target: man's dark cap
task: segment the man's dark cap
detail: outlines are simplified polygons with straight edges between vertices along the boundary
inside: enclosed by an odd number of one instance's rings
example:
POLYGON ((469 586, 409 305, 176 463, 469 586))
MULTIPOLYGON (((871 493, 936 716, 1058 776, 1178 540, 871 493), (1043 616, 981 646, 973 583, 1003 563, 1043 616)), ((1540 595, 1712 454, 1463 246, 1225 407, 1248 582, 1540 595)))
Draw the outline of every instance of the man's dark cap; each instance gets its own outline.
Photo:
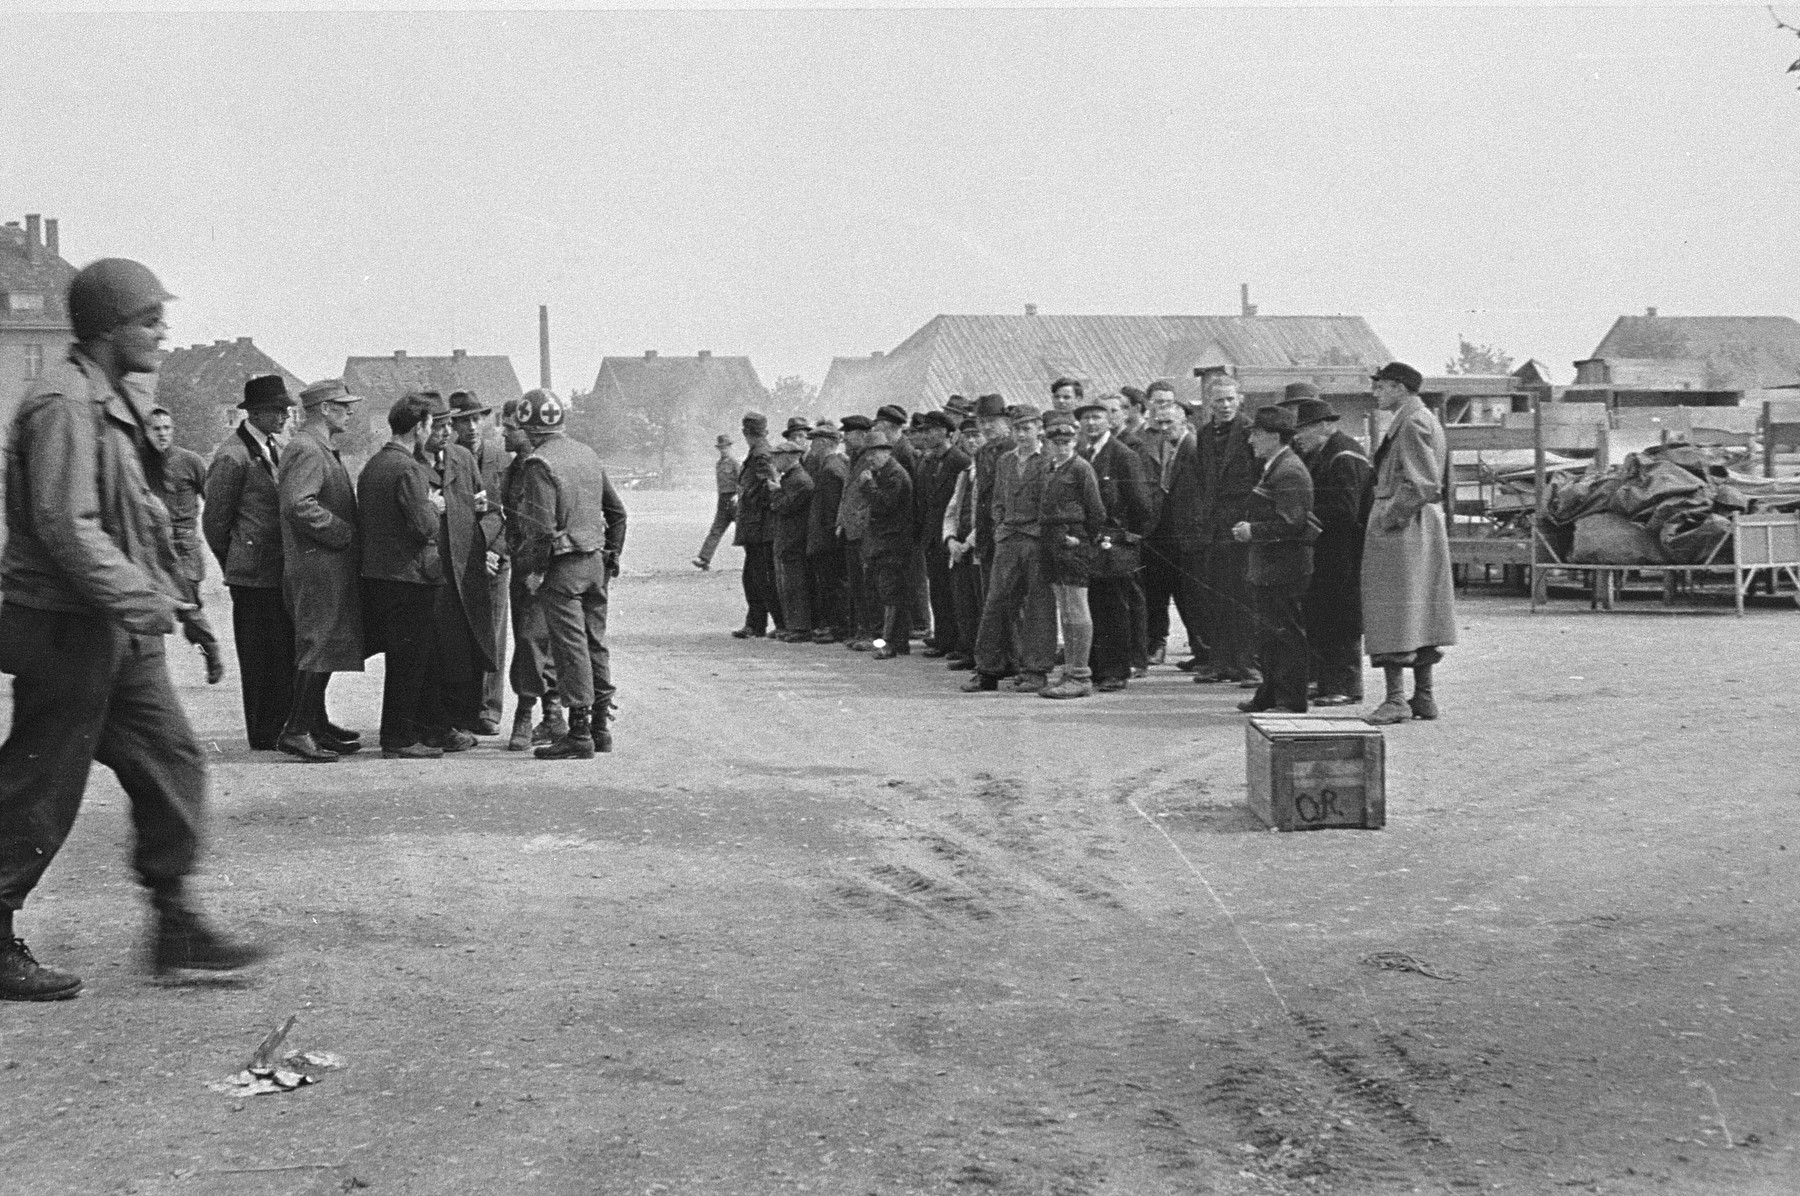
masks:
POLYGON ((879 407, 874 420, 887 422, 897 427, 906 427, 908 420, 908 415, 904 408, 894 404, 890 404, 879 407))
POLYGON ((457 417, 469 416, 476 417, 489 413, 494 409, 490 406, 481 404, 474 392, 467 390, 456 390, 450 396, 449 402, 457 417))
POLYGON ((1057 438, 1065 435, 1073 437, 1077 431, 1075 421, 1070 413, 1053 410, 1043 414, 1043 426, 1046 437, 1057 438))
POLYGON ((966 433, 978 431, 979 427, 977 420, 972 417, 963 418, 959 426, 959 431, 966 433))
POLYGON ((1085 400, 1074 407, 1070 414, 1078 420, 1086 411, 1098 411, 1105 414, 1106 408, 1102 403, 1096 400, 1085 400))
POLYGON ((851 414, 844 417, 839 421, 841 429, 845 432, 856 431, 870 431, 873 426, 873 422, 869 417, 858 414, 851 414))
POLYGON ((1293 432, 1297 426, 1295 412, 1290 408, 1279 405, 1271 405, 1258 408, 1253 416, 1253 427, 1258 430, 1273 432, 1293 432))
POLYGON ((975 413, 978 418, 987 418, 1004 416, 1008 414, 1007 406, 1004 399, 999 393, 979 395, 975 407, 975 413))
POLYGON ((942 428, 947 432, 954 433, 958 427, 957 420, 945 412, 941 411, 931 411, 920 414, 919 423, 921 427, 933 426, 942 428))
POLYGON ((754 435, 766 435, 768 425, 766 416, 758 412, 748 411, 742 418, 741 425, 745 432, 754 435))
POLYGON ((820 420, 809 432, 809 438, 837 440, 841 439, 837 426, 830 420, 820 420))
POLYGON ((810 432, 812 426, 811 422, 804 417, 798 416, 793 416, 788 419, 783 435, 797 431, 810 432))
POLYGON ((1038 408, 1030 404, 1018 404, 1011 408, 1009 413, 1013 425, 1037 420, 1041 421, 1043 414, 1038 408))
POLYGON ((1335 422, 1341 417, 1326 401, 1316 398, 1285 399, 1280 405, 1294 412, 1296 427, 1303 427, 1322 422, 1335 422))
POLYGON ((1422 386, 1423 376, 1416 368, 1401 362, 1390 362, 1372 376, 1372 381, 1397 381, 1410 392, 1416 394, 1422 386))
POLYGON ((248 378, 243 389, 243 400, 236 406, 245 410, 288 409, 293 405, 294 401, 287 391, 284 378, 276 373, 248 378))
POLYGON ((1320 389, 1312 382, 1298 381, 1287 384, 1284 391, 1284 400, 1311 399, 1318 399, 1322 396, 1320 389))

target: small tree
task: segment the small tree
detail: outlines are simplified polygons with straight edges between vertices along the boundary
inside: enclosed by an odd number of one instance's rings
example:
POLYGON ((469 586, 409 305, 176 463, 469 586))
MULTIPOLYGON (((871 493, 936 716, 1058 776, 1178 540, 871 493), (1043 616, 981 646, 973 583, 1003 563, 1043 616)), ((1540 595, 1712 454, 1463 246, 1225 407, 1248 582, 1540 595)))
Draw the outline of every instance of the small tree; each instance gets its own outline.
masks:
POLYGON ((777 379, 774 387, 769 391, 768 412, 773 430, 784 424, 788 418, 798 415, 811 419, 816 418, 816 406, 819 392, 817 387, 807 382, 801 376, 786 376, 777 379))
POLYGON ((1478 345, 1459 337, 1459 350, 1457 356, 1446 364, 1446 373, 1452 375, 1505 375, 1512 371, 1514 362, 1512 357, 1504 351, 1492 345, 1478 345))

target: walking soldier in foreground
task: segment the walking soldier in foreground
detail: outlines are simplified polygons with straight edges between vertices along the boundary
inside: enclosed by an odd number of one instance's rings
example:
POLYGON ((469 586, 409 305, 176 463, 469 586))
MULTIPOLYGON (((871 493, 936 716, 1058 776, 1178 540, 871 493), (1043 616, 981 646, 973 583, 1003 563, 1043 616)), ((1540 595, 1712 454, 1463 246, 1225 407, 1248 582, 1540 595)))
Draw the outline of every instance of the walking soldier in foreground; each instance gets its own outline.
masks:
POLYGON ((0 749, 0 1000, 52 1000, 73 997, 82 985, 78 976, 37 964, 12 922, 72 829, 93 761, 113 769, 131 804, 136 836, 133 865, 155 911, 149 963, 158 974, 181 968, 233 971, 262 957, 260 948, 230 942, 211 929, 193 908, 183 886, 197 859, 207 789, 204 758, 169 679, 162 638, 174 629, 180 601, 167 511, 153 495, 161 485, 161 461, 148 440, 149 407, 126 390, 125 378, 156 370, 167 294, 152 273, 137 262, 108 258, 83 268, 71 282, 67 299, 77 342, 65 359, 32 385, 14 415, 6 452, 6 546, 0 560, 0 669, 14 677, 11 733, 0 749))
POLYGON ((565 405, 551 392, 540 388, 524 395, 521 425, 534 446, 522 469, 522 531, 514 565, 538 600, 549 634, 559 688, 569 707, 567 734, 534 753, 544 759, 590 758, 613 747, 608 723, 614 691, 605 641, 609 580, 617 575, 626 533, 626 512, 593 450, 564 434, 565 405))

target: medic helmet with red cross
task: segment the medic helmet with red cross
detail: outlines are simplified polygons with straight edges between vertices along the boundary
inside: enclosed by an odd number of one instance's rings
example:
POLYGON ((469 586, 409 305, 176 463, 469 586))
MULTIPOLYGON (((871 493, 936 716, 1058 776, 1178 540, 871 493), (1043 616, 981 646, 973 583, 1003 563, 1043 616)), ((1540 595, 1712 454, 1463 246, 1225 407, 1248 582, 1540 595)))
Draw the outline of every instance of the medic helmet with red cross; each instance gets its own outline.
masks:
POLYGON ((519 400, 521 408, 519 423, 522 428, 535 431, 556 430, 563 428, 566 414, 566 405, 551 390, 541 388, 529 391, 519 400))

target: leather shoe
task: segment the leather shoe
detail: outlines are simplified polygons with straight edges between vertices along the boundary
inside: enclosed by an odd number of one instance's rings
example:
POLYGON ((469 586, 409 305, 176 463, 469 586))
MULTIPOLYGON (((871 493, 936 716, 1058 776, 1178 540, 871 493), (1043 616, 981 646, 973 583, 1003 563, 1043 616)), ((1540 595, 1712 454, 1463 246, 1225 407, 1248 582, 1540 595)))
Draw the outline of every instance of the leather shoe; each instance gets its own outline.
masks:
POLYGON ((698 558, 694 558, 690 563, 696 568, 702 571, 710 571, 710 563, 698 558))
POLYGON ((472 732, 478 736, 487 737, 495 736, 501 732, 497 720, 484 717, 478 721, 472 732))
POLYGON ((152 969, 158 976, 179 969, 213 971, 234 971, 253 964, 268 956, 267 949, 254 944, 235 942, 223 937, 211 928, 195 913, 184 907, 158 910, 156 930, 152 945, 152 969))
POLYGON ((1416 695, 1407 701, 1415 719, 1427 721, 1435 720, 1440 716, 1433 696, 1420 696, 1416 695))
POLYGON ((977 672, 963 682, 960 688, 962 692, 968 693, 983 692, 994 692, 998 690, 999 679, 992 675, 977 672))
POLYGON ((927 646, 921 650, 921 656, 928 658, 942 658, 950 655, 947 650, 934 646, 927 646))
POLYGON ((872 653, 872 658, 876 660, 885 660, 892 659, 900 654, 890 645, 885 644, 872 653))
POLYGON ((82 980, 74 974, 39 964, 22 939, 12 938, 0 943, 0 1000, 23 1001, 51 1001, 75 997, 82 987, 82 980))
POLYGON ((478 745, 475 736, 459 728, 451 728, 442 738, 441 742, 437 745, 446 753, 452 753, 466 751, 478 745))
POLYGON ((843 637, 830 630, 820 630, 813 635, 812 639, 815 644, 824 645, 843 641, 843 637))
POLYGON ((314 735, 314 743, 321 750, 334 753, 340 756, 353 754, 361 750, 362 745, 359 741, 341 740, 322 732, 314 735))
POLYGON ((974 665, 973 659, 966 656, 952 655, 947 658, 945 668, 950 671, 968 671, 973 669, 974 665))
POLYGON ((383 748, 381 755, 385 759, 438 759, 444 755, 444 749, 422 743, 417 743, 397 748, 383 748))
POLYGON ((1365 723, 1377 726, 1398 724, 1411 720, 1415 715, 1408 704, 1384 700, 1375 710, 1365 717, 1365 723))
POLYGON ((1045 674, 1021 672, 1012 679, 1008 687, 1011 691, 1021 693, 1039 693, 1047 687, 1047 679, 1045 674))
POLYGON ((847 644, 847 649, 851 651, 864 652, 871 652, 875 650, 875 646, 872 640, 864 639, 858 639, 847 644))
POLYGON ((1192 656, 1188 658, 1177 662, 1175 666, 1178 670, 1191 673, 1201 668, 1204 662, 1197 656, 1192 656))
POLYGON ((310 734, 290 734, 284 732, 277 740, 277 749, 285 753, 296 756, 306 762, 333 762, 340 758, 338 753, 319 747, 310 734))
POLYGON ((1336 707, 1361 704, 1362 698, 1343 694, 1319 694, 1311 699, 1313 705, 1323 707, 1336 707))
POLYGON ((336 740, 347 742, 359 742, 362 737, 360 732, 339 726, 327 719, 322 719, 318 729, 323 732, 324 736, 336 740))
POLYGON ((730 633, 733 638, 743 639, 754 638, 762 638, 764 635, 764 631, 754 630, 747 626, 744 626, 734 630, 730 633))
POLYGON ((1127 688, 1127 680, 1119 678, 1108 678, 1097 683, 1096 688, 1099 692, 1107 693, 1123 691, 1127 688))

